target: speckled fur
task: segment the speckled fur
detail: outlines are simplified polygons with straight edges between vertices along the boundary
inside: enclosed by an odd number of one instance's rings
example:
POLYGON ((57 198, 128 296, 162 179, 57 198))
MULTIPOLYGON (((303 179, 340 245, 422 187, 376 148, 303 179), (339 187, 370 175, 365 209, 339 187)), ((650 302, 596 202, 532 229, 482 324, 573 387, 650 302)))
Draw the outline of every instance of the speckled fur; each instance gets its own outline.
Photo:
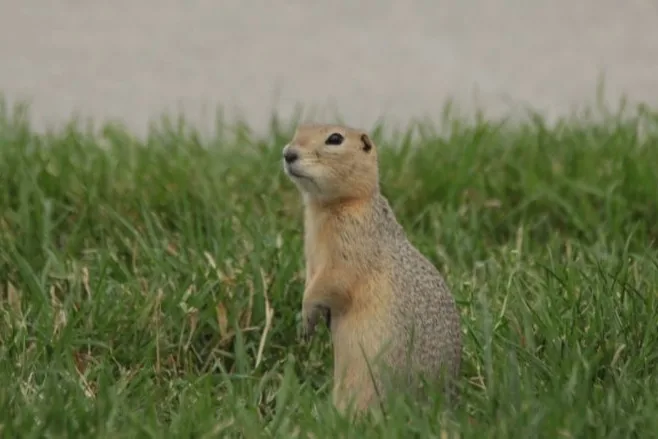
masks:
MULTIPOLYGON (((334 356, 334 377, 333 400, 338 409, 345 410, 351 402, 358 413, 378 404, 378 394, 385 398, 387 390, 412 390, 420 383, 419 378, 438 379, 445 372, 450 380, 456 378, 460 370, 461 346, 460 319, 451 292, 436 268, 409 241, 386 199, 379 191, 377 151, 371 140, 361 131, 337 125, 301 125, 285 151, 294 151, 300 158, 284 169, 300 189, 305 203, 305 237, 306 286, 302 303, 302 312, 307 336, 311 336, 317 323, 329 308, 334 356), (325 140, 333 131, 342 134, 345 139, 342 145, 325 145, 325 140)), ((452 385, 446 388, 454 396, 452 385)))

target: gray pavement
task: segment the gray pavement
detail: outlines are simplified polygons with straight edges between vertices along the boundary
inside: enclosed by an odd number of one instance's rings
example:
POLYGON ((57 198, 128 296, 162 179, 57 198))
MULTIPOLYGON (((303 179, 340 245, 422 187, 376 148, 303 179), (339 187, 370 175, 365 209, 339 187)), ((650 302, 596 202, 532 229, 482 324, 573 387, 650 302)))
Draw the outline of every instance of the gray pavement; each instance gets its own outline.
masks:
POLYGON ((337 0, 331 1, 267 0, 4 0, 0 6, 0 91, 11 101, 29 99, 36 128, 62 124, 75 113, 98 120, 118 119, 142 134, 150 121, 164 112, 182 110, 203 132, 211 127, 216 106, 222 104, 229 115, 241 115, 258 130, 264 128, 274 108, 287 117, 298 104, 320 112, 310 118, 329 120, 336 110, 349 124, 369 128, 379 117, 399 124, 415 117, 437 117, 450 97, 467 113, 479 105, 493 116, 511 112, 519 105, 531 105, 551 118, 592 102, 603 74, 607 101, 614 106, 621 96, 658 106, 658 0, 337 0))

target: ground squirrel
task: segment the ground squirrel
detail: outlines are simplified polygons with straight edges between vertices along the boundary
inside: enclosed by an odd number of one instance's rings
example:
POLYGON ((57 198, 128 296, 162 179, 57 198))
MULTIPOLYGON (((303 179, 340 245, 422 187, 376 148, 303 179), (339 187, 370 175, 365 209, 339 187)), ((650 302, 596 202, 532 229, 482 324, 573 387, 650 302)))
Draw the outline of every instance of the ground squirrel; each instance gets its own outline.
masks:
MULTIPOLYGON (((390 389, 390 378, 399 379, 396 391, 420 387, 420 375, 430 380, 448 376, 450 384, 459 372, 461 355, 460 318, 450 291, 437 269, 409 242, 388 201, 380 192, 377 147, 365 132, 339 125, 304 124, 298 127, 292 140, 283 149, 284 171, 300 190, 304 204, 304 245, 306 276, 302 304, 302 317, 306 337, 311 336, 318 321, 325 316, 331 330, 334 358, 333 404, 342 412, 351 405, 358 413, 378 405, 385 399, 384 389, 390 389)), ((448 384, 447 390, 453 395, 454 387, 448 384)))

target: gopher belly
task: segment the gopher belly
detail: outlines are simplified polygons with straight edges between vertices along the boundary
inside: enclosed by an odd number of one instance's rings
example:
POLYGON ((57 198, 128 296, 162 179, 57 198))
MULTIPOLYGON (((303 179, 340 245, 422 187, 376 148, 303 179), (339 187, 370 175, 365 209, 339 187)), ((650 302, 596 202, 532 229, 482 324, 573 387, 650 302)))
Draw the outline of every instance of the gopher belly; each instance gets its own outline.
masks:
POLYGON ((394 326, 383 322, 390 321, 381 315, 357 315, 353 311, 344 315, 331 317, 331 328, 334 359, 334 381, 332 397, 335 405, 341 411, 345 411, 351 402, 356 410, 360 411, 368 408, 379 402, 378 395, 382 397, 385 390, 385 377, 396 365, 395 356, 399 354, 401 350, 392 330, 394 326))

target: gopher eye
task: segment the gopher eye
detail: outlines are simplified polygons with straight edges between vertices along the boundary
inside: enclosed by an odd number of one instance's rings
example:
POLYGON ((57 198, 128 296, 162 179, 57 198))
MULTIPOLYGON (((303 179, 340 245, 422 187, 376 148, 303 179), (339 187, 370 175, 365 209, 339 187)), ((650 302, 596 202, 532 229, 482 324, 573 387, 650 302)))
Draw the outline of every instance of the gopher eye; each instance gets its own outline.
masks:
POLYGON ((325 141, 326 146, 327 145, 340 145, 344 141, 344 137, 341 134, 337 133, 332 133, 325 141))

